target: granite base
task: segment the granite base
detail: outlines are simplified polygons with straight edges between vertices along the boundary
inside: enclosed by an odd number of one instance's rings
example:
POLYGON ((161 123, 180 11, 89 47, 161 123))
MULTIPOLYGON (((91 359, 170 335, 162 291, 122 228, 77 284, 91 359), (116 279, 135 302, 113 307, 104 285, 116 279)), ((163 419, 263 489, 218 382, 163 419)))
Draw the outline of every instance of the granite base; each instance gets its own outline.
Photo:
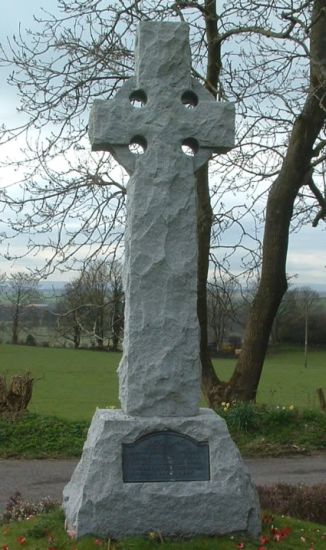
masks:
POLYGON ((67 528, 79 537, 88 534, 118 539, 133 535, 141 535, 154 531, 166 536, 220 535, 242 532, 257 536, 261 529, 259 503, 255 489, 238 450, 230 436, 224 420, 209 409, 201 409, 198 415, 190 417, 131 417, 118 410, 98 409, 93 418, 84 447, 81 459, 64 491, 63 505, 66 517, 67 528), (124 481, 125 474, 122 464, 122 445, 133 443, 141 437, 165 431, 173 432, 200 442, 208 442, 209 479, 202 481, 170 481, 132 482, 124 481))

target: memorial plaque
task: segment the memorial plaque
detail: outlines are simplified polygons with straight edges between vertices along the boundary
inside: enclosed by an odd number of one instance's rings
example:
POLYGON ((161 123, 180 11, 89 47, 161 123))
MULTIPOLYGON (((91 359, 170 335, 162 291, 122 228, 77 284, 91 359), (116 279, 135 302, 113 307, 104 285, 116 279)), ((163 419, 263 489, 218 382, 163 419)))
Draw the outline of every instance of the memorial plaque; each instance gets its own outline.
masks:
POLYGON ((122 459, 123 481, 127 483, 140 482, 167 482, 190 481, 205 481, 210 479, 209 447, 207 442, 199 442, 192 438, 174 431, 165 430, 167 431, 158 431, 144 436, 132 443, 122 445, 122 459))

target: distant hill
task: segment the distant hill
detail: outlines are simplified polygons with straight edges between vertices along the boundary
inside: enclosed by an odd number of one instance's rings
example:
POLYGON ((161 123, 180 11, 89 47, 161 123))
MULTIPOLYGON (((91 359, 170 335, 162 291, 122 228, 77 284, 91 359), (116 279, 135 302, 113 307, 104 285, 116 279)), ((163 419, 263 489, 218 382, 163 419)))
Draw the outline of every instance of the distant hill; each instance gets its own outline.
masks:
POLYGON ((307 287, 312 289, 314 291, 319 293, 320 297, 326 297, 326 283, 324 284, 318 283, 320 284, 311 284, 299 285, 295 285, 292 287, 297 288, 307 287))
POLYGON ((65 281, 45 280, 46 281, 41 281, 39 287, 40 285, 41 290, 61 289, 63 289, 66 284, 68 284, 69 281, 65 281))

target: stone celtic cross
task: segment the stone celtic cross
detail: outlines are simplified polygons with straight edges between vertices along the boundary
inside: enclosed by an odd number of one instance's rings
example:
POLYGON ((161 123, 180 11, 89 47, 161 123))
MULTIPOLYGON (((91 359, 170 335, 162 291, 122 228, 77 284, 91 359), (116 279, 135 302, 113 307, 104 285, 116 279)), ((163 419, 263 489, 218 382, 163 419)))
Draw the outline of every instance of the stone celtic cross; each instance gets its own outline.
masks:
POLYGON ((234 111, 231 105, 217 103, 199 83, 191 79, 191 63, 187 25, 183 23, 159 22, 142 22, 138 30, 136 54, 136 75, 127 81, 112 100, 95 102, 90 121, 90 134, 93 150, 109 150, 131 175, 127 189, 127 220, 125 238, 124 286, 125 290, 125 328, 123 356, 119 368, 121 410, 97 409, 92 420, 81 459, 64 491, 64 505, 67 527, 79 537, 91 533, 111 539, 145 534, 154 529, 166 536, 205 534, 209 535, 243 532, 256 536, 260 533, 259 501, 246 469, 222 419, 212 410, 198 407, 200 387, 199 329, 197 317, 197 272, 196 169, 209 159, 213 152, 224 152, 233 146, 234 111), (143 147, 143 154, 133 155, 129 148, 132 143, 143 147), (188 146, 193 156, 185 155, 181 146, 188 146))
POLYGON ((226 103, 216 103, 211 95, 196 81, 191 78, 191 58, 189 44, 188 27, 185 23, 159 22, 140 22, 137 36, 135 76, 127 81, 111 101, 96 100, 91 114, 89 132, 93 150, 109 151, 131 176, 127 190, 127 220, 125 242, 124 286, 125 290, 125 328, 123 357, 119 369, 121 407, 126 414, 137 416, 189 416, 197 414, 200 390, 199 330, 196 307, 197 282, 196 180, 195 171, 215 153, 227 152, 234 144, 234 106, 226 103), (134 155, 128 147, 136 143, 143 149, 143 154, 134 155), (182 146, 190 148, 191 156, 184 154, 182 146))

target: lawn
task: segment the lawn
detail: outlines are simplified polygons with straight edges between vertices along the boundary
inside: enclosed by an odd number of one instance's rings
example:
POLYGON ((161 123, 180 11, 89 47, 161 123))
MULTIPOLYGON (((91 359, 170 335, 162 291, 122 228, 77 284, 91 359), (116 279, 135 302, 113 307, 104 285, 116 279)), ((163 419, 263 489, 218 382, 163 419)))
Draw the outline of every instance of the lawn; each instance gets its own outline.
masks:
POLYGON ((96 407, 106 407, 112 405, 119 406, 118 395, 118 381, 116 371, 121 355, 117 353, 109 353, 81 350, 20 346, 0 345, 0 373, 9 375, 30 371, 35 379, 33 396, 28 410, 44 415, 53 415, 73 420, 89 420, 92 416, 96 407))
MULTIPOLYGON (((118 395, 118 381, 116 371, 122 354, 79 350, 5 345, 3 343, 0 347, 0 374, 10 375, 30 371, 35 379, 33 396, 29 410, 42 415, 53 415, 72 420, 90 420, 96 407, 119 406, 118 395)), ((284 406, 293 405, 306 408, 318 407, 316 388, 321 387, 326 390, 326 351, 312 351, 309 355, 309 365, 306 370, 303 366, 303 351, 298 349, 283 349, 282 351, 272 352, 267 357, 258 394, 258 403, 284 406)), ((234 363, 234 359, 215 359, 214 363, 219 375, 225 380, 231 375, 234 363)))
POLYGON ((85 537, 79 540, 70 540, 64 530, 64 519, 62 511, 58 510, 45 514, 24 521, 0 525, 0 548, 7 550, 18 550, 23 547, 32 550, 91 550, 97 548, 113 550, 155 550, 159 548, 163 550, 234 550, 238 549, 253 550, 295 550, 300 547, 304 550, 326 550, 326 536, 325 529, 319 524, 266 514, 263 519, 263 531, 258 540, 253 540, 241 535, 218 537, 204 537, 167 539, 159 533, 153 532, 143 537, 131 538, 119 541, 107 540, 94 537, 85 537))

